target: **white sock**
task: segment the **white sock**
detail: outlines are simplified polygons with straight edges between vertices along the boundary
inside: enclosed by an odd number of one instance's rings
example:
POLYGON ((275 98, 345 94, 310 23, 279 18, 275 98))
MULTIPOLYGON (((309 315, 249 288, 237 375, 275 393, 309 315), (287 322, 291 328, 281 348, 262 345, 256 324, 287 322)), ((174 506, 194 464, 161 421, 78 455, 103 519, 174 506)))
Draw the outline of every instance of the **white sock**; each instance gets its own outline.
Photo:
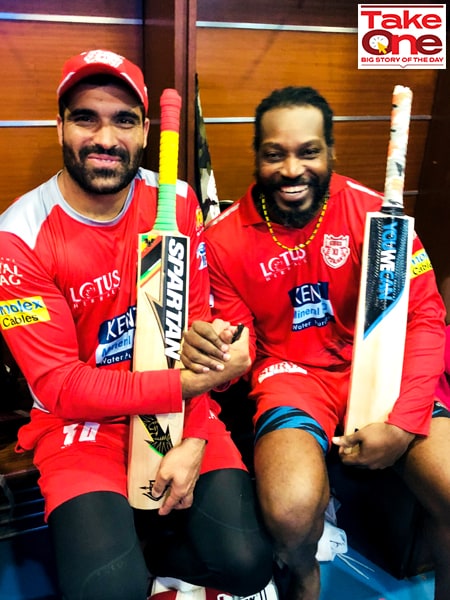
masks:
POLYGON ((153 583, 152 590, 152 595, 163 591, 167 591, 171 589, 183 592, 188 592, 193 591, 200 588, 200 586, 196 586, 187 582, 175 578, 169 577, 156 577, 153 583))

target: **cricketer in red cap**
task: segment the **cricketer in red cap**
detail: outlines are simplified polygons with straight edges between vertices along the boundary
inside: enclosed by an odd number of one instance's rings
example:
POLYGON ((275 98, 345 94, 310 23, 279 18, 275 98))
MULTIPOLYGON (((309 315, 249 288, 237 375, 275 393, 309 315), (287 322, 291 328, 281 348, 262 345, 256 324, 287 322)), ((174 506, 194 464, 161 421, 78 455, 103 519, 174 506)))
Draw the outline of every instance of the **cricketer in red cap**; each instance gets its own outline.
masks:
POLYGON ((143 104, 146 114, 148 110, 148 99, 147 88, 144 81, 143 73, 139 67, 124 57, 111 51, 98 49, 84 52, 67 60, 63 67, 61 81, 57 89, 57 95, 59 99, 70 89, 76 84, 87 77, 99 74, 110 74, 124 81, 134 92, 143 104))

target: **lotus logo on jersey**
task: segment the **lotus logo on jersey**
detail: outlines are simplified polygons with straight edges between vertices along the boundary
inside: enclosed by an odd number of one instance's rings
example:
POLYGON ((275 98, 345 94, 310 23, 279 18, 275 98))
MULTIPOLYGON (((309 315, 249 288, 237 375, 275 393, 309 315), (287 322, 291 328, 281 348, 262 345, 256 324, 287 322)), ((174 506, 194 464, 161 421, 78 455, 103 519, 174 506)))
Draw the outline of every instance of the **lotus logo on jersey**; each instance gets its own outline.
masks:
POLYGON ((285 251, 274 257, 269 259, 267 263, 260 263, 261 270, 266 280, 270 280, 272 277, 276 277, 279 275, 283 275, 292 268, 294 264, 305 260, 306 254, 305 249, 293 250, 285 251))
POLYGON ((115 269, 114 271, 103 274, 90 281, 83 282, 77 289, 73 288, 70 288, 70 296, 75 306, 81 303, 86 304, 94 301, 94 299, 104 296, 109 296, 117 291, 120 285, 120 273, 115 269))

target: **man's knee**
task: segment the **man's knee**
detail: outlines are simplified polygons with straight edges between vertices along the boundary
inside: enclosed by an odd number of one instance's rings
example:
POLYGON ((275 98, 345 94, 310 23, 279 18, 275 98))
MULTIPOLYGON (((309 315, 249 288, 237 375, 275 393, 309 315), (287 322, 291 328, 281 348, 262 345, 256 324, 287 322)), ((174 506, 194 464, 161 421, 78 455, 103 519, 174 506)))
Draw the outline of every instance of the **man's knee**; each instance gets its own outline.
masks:
POLYGON ((273 563, 273 554, 270 544, 265 548, 261 549, 261 553, 256 553, 243 547, 223 566, 223 571, 226 575, 226 588, 229 592, 236 596, 246 597, 255 595, 266 587, 272 577, 273 563))
POLYGON ((73 581, 68 578, 62 578, 60 582, 62 593, 64 600, 124 600, 144 600, 147 596, 149 580, 147 571, 141 558, 141 553, 139 547, 133 547, 126 553, 116 557, 104 565, 86 573, 84 580, 73 581))

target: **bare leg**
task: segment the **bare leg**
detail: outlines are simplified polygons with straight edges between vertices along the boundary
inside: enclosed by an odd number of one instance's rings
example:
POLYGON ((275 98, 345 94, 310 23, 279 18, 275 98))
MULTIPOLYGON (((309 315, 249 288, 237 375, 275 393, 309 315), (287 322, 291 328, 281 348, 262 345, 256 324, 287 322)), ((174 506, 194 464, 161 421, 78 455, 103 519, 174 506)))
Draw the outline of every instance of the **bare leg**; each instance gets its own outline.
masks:
POLYGON ((415 441, 408 451, 400 470, 406 482, 429 513, 430 521, 430 540, 435 566, 435 600, 448 600, 450 596, 450 433, 450 418, 433 418, 431 426, 430 435, 426 438, 415 441))
POLYGON ((277 557, 290 568, 291 578, 286 600, 318 600, 320 593, 320 577, 319 566, 315 558, 318 542, 323 530, 324 514, 329 498, 329 485, 323 453, 315 439, 307 432, 295 429, 283 429, 270 432, 262 437, 257 443, 255 449, 255 471, 259 498, 266 524, 274 540, 277 557))

